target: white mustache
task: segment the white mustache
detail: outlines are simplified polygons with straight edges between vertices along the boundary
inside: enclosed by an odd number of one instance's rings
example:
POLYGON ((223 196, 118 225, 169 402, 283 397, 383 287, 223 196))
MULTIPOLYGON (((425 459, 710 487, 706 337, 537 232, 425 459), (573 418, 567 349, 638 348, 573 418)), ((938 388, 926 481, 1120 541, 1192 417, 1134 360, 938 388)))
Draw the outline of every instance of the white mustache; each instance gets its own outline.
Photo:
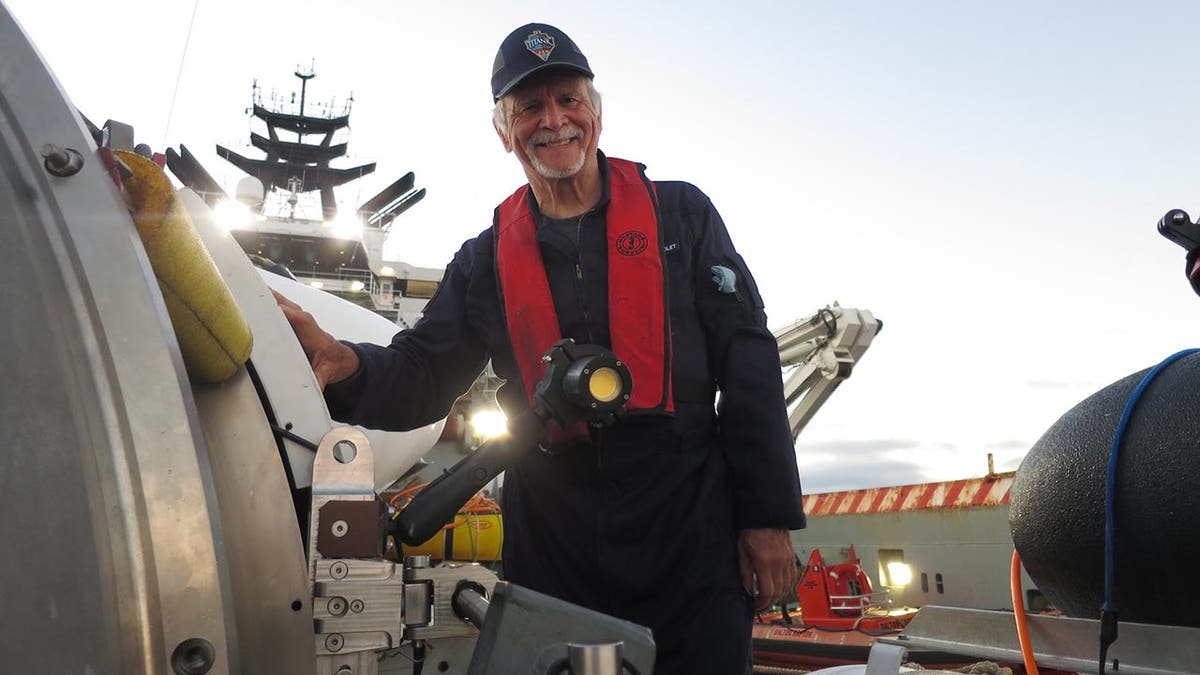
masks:
POLYGON ((530 139, 529 144, 534 145, 547 144, 569 140, 575 137, 582 135, 582 130, 578 127, 574 125, 568 125, 562 129, 555 131, 540 131, 534 134, 530 139))

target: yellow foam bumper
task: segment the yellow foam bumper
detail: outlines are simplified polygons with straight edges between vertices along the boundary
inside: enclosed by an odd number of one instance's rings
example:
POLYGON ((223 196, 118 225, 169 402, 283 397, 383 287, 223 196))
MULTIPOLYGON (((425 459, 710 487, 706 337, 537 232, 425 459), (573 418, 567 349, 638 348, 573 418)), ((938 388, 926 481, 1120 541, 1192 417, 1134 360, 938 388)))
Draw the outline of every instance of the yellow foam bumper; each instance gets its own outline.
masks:
POLYGON ((213 260, 190 221, 169 179, 154 162, 131 152, 117 151, 117 155, 133 172, 123 182, 129 196, 135 224, 156 277, 178 340, 189 378, 197 382, 218 383, 232 376, 249 357, 253 343, 251 332, 213 260))

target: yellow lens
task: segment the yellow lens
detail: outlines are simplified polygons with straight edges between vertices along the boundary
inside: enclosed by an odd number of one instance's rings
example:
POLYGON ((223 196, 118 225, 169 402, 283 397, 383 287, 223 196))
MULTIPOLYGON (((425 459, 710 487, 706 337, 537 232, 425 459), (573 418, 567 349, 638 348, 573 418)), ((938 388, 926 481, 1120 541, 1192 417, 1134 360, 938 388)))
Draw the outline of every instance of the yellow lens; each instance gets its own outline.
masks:
POLYGON ((605 403, 613 401, 620 395, 622 382, 618 373, 615 369, 608 367, 602 367, 593 372, 588 382, 589 394, 598 402, 605 403))

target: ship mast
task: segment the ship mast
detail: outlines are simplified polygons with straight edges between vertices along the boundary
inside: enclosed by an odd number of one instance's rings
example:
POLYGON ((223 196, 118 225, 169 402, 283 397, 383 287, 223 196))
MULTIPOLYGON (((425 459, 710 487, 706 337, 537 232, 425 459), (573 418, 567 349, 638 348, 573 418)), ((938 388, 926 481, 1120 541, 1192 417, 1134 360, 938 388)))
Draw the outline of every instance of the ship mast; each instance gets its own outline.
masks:
POLYGON ((315 71, 302 72, 298 69, 294 74, 301 82, 299 111, 294 113, 264 106, 260 100, 256 89, 251 114, 266 123, 268 136, 251 133, 251 144, 267 154, 265 159, 251 159, 218 145, 217 154, 247 173, 260 179, 266 189, 274 188, 291 193, 288 202, 292 211, 288 218, 294 218, 299 194, 317 191, 320 195, 323 219, 331 220, 338 214, 333 188, 372 173, 376 166, 374 162, 347 169, 338 169, 330 166, 331 161, 346 156, 348 143, 333 144, 335 134, 349 126, 350 106, 349 100, 342 114, 305 114, 308 81, 316 76, 315 71), (296 140, 286 140, 280 136, 281 132, 293 134, 296 140), (305 141, 308 136, 318 136, 320 140, 314 143, 305 141))
POLYGON ((311 66, 308 73, 303 73, 298 70, 293 74, 301 80, 301 97, 299 107, 299 115, 304 116, 304 111, 307 81, 315 77, 315 71, 311 66))

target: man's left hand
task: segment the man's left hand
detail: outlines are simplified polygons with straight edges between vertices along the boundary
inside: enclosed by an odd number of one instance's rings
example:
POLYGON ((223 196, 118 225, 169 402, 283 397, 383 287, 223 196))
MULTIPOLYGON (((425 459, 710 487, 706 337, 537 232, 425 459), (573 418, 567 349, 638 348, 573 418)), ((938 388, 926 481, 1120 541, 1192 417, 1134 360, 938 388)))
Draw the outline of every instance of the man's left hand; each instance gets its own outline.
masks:
POLYGON ((789 533, 786 529, 744 529, 739 532, 738 548, 740 572, 744 588, 754 595, 756 610, 763 611, 791 592, 797 581, 797 571, 794 552, 789 533))

